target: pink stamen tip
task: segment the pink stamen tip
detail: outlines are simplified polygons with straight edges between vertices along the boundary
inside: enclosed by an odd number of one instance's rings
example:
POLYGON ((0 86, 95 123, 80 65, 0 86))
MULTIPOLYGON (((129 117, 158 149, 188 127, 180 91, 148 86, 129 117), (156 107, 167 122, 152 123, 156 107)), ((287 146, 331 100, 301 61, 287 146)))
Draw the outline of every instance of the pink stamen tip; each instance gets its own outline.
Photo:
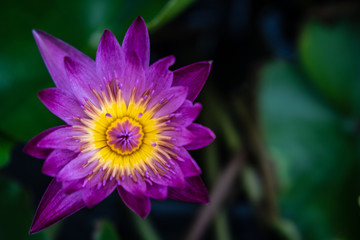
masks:
POLYGON ((110 176, 109 181, 112 181, 113 180, 113 176, 110 176))
POLYGON ((102 183, 102 184, 104 187, 106 183, 106 179, 104 179, 102 183))
POLYGON ((138 116, 138 118, 141 118, 143 115, 143 113, 139 113, 138 116))
POLYGON ((130 173, 129 176, 132 180, 133 176, 132 173, 131 175, 130 173))
POLYGON ((167 120, 166 123, 166 124, 170 124, 171 122, 171 120, 167 120))
POLYGON ((119 185, 121 185, 121 182, 118 178, 117 183, 119 185))
POLYGON ((155 147, 156 145, 156 143, 152 143, 151 146, 155 147))
POLYGON ((121 176, 121 180, 124 181, 125 180, 125 176, 123 176, 125 175, 121 176))
POLYGON ((97 185, 97 189, 99 189, 102 185, 100 181, 97 185))
POLYGON ((110 113, 106 113, 106 115, 104 116, 112 118, 113 117, 110 113))
POLYGON ((150 186, 154 185, 153 184, 151 180, 147 179, 144 180, 148 183, 149 183, 150 186))
POLYGON ((86 178, 85 177, 84 183, 83 181, 82 187, 85 187, 89 180, 86 178))

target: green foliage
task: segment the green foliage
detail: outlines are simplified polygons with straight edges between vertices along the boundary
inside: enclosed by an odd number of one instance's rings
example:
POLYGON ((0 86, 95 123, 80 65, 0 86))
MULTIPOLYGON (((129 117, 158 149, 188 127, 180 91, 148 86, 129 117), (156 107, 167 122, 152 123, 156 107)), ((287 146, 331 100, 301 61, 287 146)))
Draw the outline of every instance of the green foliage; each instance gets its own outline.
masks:
POLYGON ((286 218, 294 220, 300 228, 304 239, 329 239, 333 238, 354 239, 360 234, 357 224, 360 220, 356 203, 357 195, 360 188, 358 174, 359 164, 356 160, 356 146, 353 137, 348 135, 343 126, 341 118, 327 105, 319 100, 315 92, 304 84, 306 80, 295 66, 287 62, 277 61, 266 66, 262 73, 262 84, 260 96, 261 115, 268 145, 274 158, 280 189, 280 203, 282 211, 286 218))
POLYGON ((158 15, 151 20, 148 26, 150 30, 154 31, 155 30, 159 28, 169 21, 175 17, 194 2, 196 1, 194 0, 170 0, 162 9, 158 14, 158 15))
POLYGON ((111 222, 103 220, 104 221, 99 222, 95 236, 94 240, 120 240, 115 228, 111 222))
POLYGON ((5 166, 10 160, 11 151, 13 146, 13 142, 4 138, 3 137, 2 139, 0 135, 0 168, 5 166))
POLYGON ((0 221, 0 239, 32 240, 48 240, 44 232, 34 235, 30 235, 28 234, 34 213, 31 207, 28 193, 18 184, 4 177, 0 176, 0 190, 1 194, 0 203, 0 210, 1 214, 0 221))
POLYGON ((347 22, 339 22, 331 25, 327 25, 316 22, 308 22, 305 26, 300 39, 300 50, 301 62, 308 74, 312 82, 321 92, 329 100, 340 110, 348 114, 360 113, 359 105, 360 95, 360 25, 356 24, 351 24, 347 22))
POLYGON ((131 213, 131 216, 134 224, 137 229, 138 229, 139 239, 146 240, 159 240, 161 239, 159 235, 149 219, 144 220, 142 219, 137 215, 133 213, 131 213))

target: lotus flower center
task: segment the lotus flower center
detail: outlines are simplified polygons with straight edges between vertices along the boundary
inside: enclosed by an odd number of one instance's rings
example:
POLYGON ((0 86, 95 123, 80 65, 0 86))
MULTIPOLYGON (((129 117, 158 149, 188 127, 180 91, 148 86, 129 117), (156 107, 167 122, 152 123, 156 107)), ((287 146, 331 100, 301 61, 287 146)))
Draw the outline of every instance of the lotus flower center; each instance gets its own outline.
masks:
POLYGON ((110 124, 106 132, 107 143, 112 150, 121 155, 128 155, 134 152, 140 148, 144 135, 142 125, 137 121, 128 117, 124 117, 116 120, 110 124))

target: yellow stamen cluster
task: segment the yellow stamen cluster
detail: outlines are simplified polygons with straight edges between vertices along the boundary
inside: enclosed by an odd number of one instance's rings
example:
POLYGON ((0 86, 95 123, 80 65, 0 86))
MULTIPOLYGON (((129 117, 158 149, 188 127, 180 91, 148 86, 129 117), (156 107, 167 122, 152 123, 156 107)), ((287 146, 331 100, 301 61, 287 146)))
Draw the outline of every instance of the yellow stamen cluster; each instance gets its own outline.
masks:
POLYGON ((166 100, 159 101, 149 108, 149 103, 153 96, 150 88, 139 94, 136 87, 133 88, 131 95, 128 101, 125 100, 122 90, 115 81, 107 83, 105 90, 100 91, 92 90, 97 102, 88 100, 84 106, 84 111, 87 116, 86 118, 77 118, 80 124, 72 126, 74 130, 80 131, 83 133, 73 137, 82 143, 80 150, 83 153, 96 150, 96 152, 83 167, 87 166, 94 161, 98 161, 97 165, 88 177, 89 180, 100 171, 103 170, 104 174, 103 180, 110 178, 121 179, 125 176, 131 176, 135 182, 139 176, 145 179, 148 175, 148 173, 164 175, 169 168, 169 160, 177 157, 173 150, 174 146, 171 141, 171 137, 164 134, 164 131, 171 131, 175 129, 167 124, 171 116, 167 115, 154 118, 154 114, 166 104, 166 100), (117 126, 117 124, 122 124, 126 119, 133 127, 137 127, 141 130, 138 145, 129 151, 123 151, 109 142, 109 131, 117 126))

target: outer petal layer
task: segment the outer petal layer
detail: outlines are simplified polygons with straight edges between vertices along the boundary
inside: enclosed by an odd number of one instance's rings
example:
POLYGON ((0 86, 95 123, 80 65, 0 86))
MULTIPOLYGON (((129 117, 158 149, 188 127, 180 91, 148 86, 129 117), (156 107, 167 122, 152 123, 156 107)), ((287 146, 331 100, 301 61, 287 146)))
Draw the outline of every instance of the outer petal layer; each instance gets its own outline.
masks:
POLYGON ((121 77, 117 75, 122 73, 124 68, 125 60, 123 51, 118 42, 116 38, 109 30, 105 30, 102 37, 100 42, 98 48, 96 55, 96 69, 99 76, 101 76, 107 80, 111 80, 115 77, 121 77))
POLYGON ((46 159, 44 163, 42 168, 42 172, 50 176, 56 177, 60 170, 68 163, 78 155, 79 154, 72 151, 64 149, 54 149, 46 159))
POLYGON ((159 92, 170 87, 172 84, 173 76, 173 72, 169 70, 169 67, 174 64, 175 60, 175 56, 170 56, 163 58, 152 64, 146 71, 146 86, 150 86, 152 84, 155 92, 159 92))
POLYGON ((193 134, 195 137, 193 141, 189 144, 184 147, 189 150, 199 149, 204 147, 210 144, 215 138, 215 134, 209 129, 199 124, 193 123, 187 127, 193 134))
POLYGON ((38 95, 40 99, 49 110, 68 124, 78 124, 78 122, 74 120, 73 116, 81 117, 85 117, 84 113, 80 106, 79 102, 69 93, 58 88, 51 88, 40 91, 38 95))
POLYGON ((49 34, 39 30, 33 30, 33 35, 40 51, 42 57, 49 72, 57 87, 64 90, 71 91, 69 80, 65 72, 63 61, 65 56, 69 56, 84 64, 95 68, 95 62, 90 58, 81 52, 64 42, 56 38, 49 34))
POLYGON ((65 126, 58 126, 50 129, 48 129, 42 132, 29 141, 24 148, 24 152, 32 156, 37 158, 44 159, 51 153, 52 149, 49 149, 41 148, 37 146, 40 141, 45 137, 51 133, 61 128, 67 127, 65 126))
POLYGON ((178 163, 184 175, 184 177, 190 177, 194 176, 199 175, 201 174, 201 170, 197 163, 195 161, 187 151, 182 147, 178 149, 177 155, 178 153, 178 163))
POLYGON ((117 188, 120 196, 124 202, 127 206, 141 217, 144 218, 148 215, 151 209, 151 205, 149 197, 143 196, 145 197, 137 197, 131 194, 126 191, 120 186, 117 187, 117 188))
POLYGON ((83 197, 84 201, 88 207, 92 207, 94 206, 100 202, 112 193, 116 187, 116 180, 115 182, 114 180, 109 182, 104 186, 94 186, 93 188, 89 189, 83 191, 83 197))
POLYGON ((65 57, 64 60, 65 70, 70 81, 69 84, 72 92, 79 101, 81 103, 85 103, 86 99, 90 99, 94 103, 96 103, 95 97, 91 89, 99 90, 101 88, 101 84, 100 80, 95 71, 95 66, 91 65, 87 65, 80 62, 69 57, 65 57))
POLYGON ((62 189, 61 184, 54 179, 50 184, 47 189, 39 205, 34 218, 30 231, 31 234, 38 232, 59 221, 69 216, 79 210, 86 206, 82 198, 82 192, 80 191, 76 192, 72 194, 65 194, 62 189))
POLYGON ((204 203, 208 203, 209 201, 208 193, 204 184, 200 176, 196 176, 192 177, 186 178, 186 184, 185 188, 182 189, 178 188, 173 188, 169 187, 168 190, 168 197, 175 200, 183 201, 187 202, 204 203))
POLYGON ((126 55, 126 56, 130 56, 133 51, 140 59, 141 63, 144 68, 146 68, 149 66, 150 54, 150 42, 148 32, 144 21, 142 17, 137 17, 133 24, 131 25, 126 34, 124 38, 122 46, 126 55))
POLYGON ((211 66, 211 62, 199 62, 184 67, 176 70, 174 71, 174 75, 173 86, 184 86, 189 87, 189 91, 187 97, 190 101, 194 101, 195 99, 198 95, 203 87, 210 72, 211 66))
POLYGON ((44 137, 37 143, 37 147, 51 149, 66 149, 74 151, 78 150, 80 146, 80 143, 76 141, 72 137, 78 134, 77 132, 73 131, 71 126, 67 126, 55 130, 50 133, 44 137))

